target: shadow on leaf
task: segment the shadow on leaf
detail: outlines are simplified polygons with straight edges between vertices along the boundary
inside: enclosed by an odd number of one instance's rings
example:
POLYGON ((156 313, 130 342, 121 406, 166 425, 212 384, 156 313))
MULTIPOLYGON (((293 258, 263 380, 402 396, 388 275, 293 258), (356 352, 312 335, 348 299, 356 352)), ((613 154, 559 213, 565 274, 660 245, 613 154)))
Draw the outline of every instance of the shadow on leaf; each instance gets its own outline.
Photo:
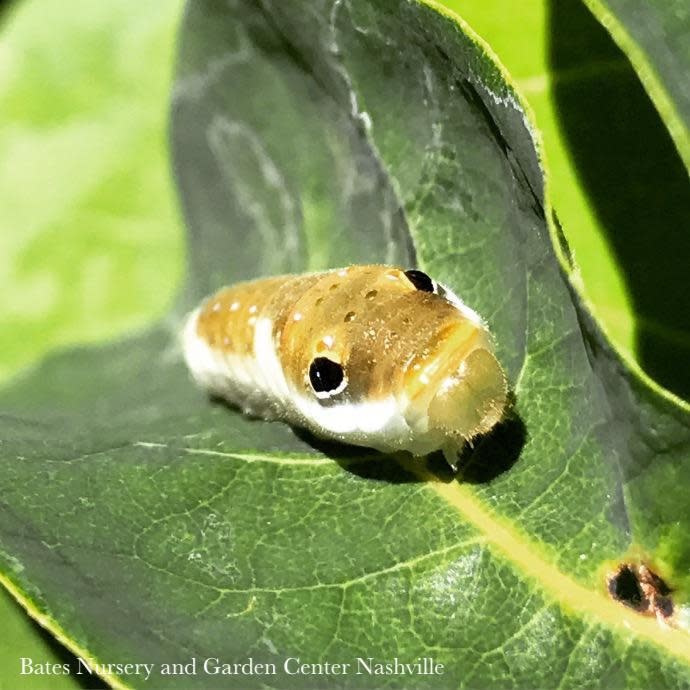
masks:
MULTIPOLYGON (((433 453, 426 458, 426 469, 440 481, 445 483, 456 480, 474 484, 488 483, 514 466, 519 458, 527 438, 526 426, 512 404, 507 417, 490 432, 475 442, 473 446, 466 445, 459 457, 457 474, 452 470, 441 452, 433 453)), ((369 449, 320 439, 304 429, 294 428, 294 433, 303 441, 336 461, 346 471, 364 479, 400 484, 424 481, 421 477, 407 470, 398 460, 397 455, 388 455, 369 449)))
POLYGON ((453 473, 442 454, 436 453, 430 456, 428 463, 429 470, 441 480, 446 482, 454 480, 472 484, 484 484, 489 483, 512 468, 518 460, 527 439, 526 426, 512 404, 505 419, 493 428, 491 432, 481 437, 471 446, 467 444, 463 449, 458 459, 458 472, 453 473))
POLYGON ((419 482, 420 478, 405 469, 397 460, 395 455, 388 455, 378 452, 373 449, 340 443, 319 438, 307 430, 301 428, 293 427, 293 431, 299 438, 335 461, 345 470, 350 473, 365 479, 397 484, 404 483, 419 482))
MULTIPOLYGON (((515 395, 510 391, 508 409, 503 421, 496 425, 490 432, 464 447, 458 457, 457 472, 452 471, 442 452, 436 452, 419 461, 436 479, 445 483, 456 480, 473 484, 488 483, 513 467, 519 458, 527 438, 526 427, 515 406, 515 395)), ((306 429, 290 425, 293 433, 302 441, 340 465, 346 471, 363 479, 398 484, 424 481, 422 477, 404 467, 398 454, 385 454, 364 446, 357 446, 321 438, 306 429)), ((240 407, 216 395, 208 397, 212 404, 261 422, 261 416, 245 414, 240 407)), ((413 456, 402 453, 408 458, 413 456)))
MULTIPOLYGON (((687 268, 690 263, 690 235, 686 231, 690 197, 687 173, 668 132, 627 58, 580 0, 551 0, 549 55, 554 82, 554 94, 560 126, 584 189, 624 277, 636 317, 636 350, 641 366, 657 381, 685 398, 690 398, 690 368, 679 365, 690 357, 690 293, 687 289, 687 268)), ((577 227, 567 227, 568 232, 577 233, 577 227)))

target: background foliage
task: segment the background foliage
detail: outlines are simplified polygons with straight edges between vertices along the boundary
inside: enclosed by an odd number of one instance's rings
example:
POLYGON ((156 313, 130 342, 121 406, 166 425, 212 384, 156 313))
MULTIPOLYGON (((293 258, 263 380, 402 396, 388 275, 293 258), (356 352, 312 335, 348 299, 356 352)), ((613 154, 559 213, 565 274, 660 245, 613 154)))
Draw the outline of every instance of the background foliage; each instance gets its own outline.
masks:
MULTIPOLYGON (((170 178, 167 145, 168 100, 174 53, 174 41, 183 6, 182 0, 168 0, 153 4, 127 0, 99 4, 84 0, 18 0, 13 4, 3 2, 0 29, 0 290, 0 378, 5 379, 37 359, 50 348, 68 343, 103 340, 144 324, 167 309, 181 274, 182 234, 170 178)), ((44 678, 17 675, 20 655, 61 662, 72 657, 35 625, 4 591, 0 596, 0 616, 4 631, 0 644, 0 689, 5 690, 46 688, 44 678)), ((56 689, 80 686, 74 677, 54 677, 49 684, 56 689)))

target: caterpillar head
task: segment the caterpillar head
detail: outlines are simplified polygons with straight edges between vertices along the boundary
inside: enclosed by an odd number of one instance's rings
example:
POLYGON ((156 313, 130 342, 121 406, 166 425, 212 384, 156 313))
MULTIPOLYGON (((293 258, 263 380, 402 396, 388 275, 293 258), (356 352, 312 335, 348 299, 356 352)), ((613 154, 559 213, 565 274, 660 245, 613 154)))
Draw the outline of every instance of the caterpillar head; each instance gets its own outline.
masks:
POLYGON ((301 317, 290 328, 289 360, 295 363, 295 379, 301 384, 303 400, 313 400, 308 413, 324 427, 346 440, 387 450, 406 449, 418 455, 449 444, 460 449, 464 442, 492 428, 503 415, 507 396, 506 378, 493 352, 491 339, 483 321, 450 292, 419 271, 377 267, 360 267, 332 275, 305 297, 296 308, 301 317))
POLYGON ((502 418, 507 400, 507 384, 505 375, 493 352, 493 348, 488 332, 482 324, 468 319, 455 319, 434 334, 434 346, 421 352, 407 368, 403 383, 406 419, 410 427, 430 436, 442 438, 442 446, 461 448, 465 441, 488 431, 502 418))
POLYGON ((472 351, 462 363, 443 379, 428 408, 429 427, 439 431, 446 437, 453 440, 459 448, 466 441, 491 429, 503 416, 507 400, 507 386, 504 373, 493 353, 483 347, 472 351))

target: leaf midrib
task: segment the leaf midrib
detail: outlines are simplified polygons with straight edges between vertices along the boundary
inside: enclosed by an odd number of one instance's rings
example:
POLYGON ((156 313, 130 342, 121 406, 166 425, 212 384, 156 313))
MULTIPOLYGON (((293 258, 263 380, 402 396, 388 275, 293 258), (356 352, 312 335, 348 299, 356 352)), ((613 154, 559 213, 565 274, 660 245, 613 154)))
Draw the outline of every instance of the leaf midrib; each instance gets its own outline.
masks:
POLYGON ((544 547, 538 547, 530 539, 483 506, 469 487, 457 482, 444 483, 415 460, 400 460, 402 466, 417 477, 469 523, 510 563, 530 579, 534 581, 555 601, 570 613, 596 621, 624 636, 632 633, 690 664, 690 636, 678 628, 662 628, 655 618, 646 617, 623 605, 615 602, 601 590, 587 588, 557 568, 547 557, 544 547))
MULTIPOLYGON (((395 456, 403 469, 419 478, 427 489, 433 491, 477 530, 479 536, 472 541, 483 541, 492 546, 512 565, 533 581, 556 602, 571 613, 600 623, 622 635, 633 633, 685 662, 690 664, 690 636, 678 628, 663 629, 654 618, 646 617, 619 603, 614 602, 603 590, 589 589, 556 567, 546 551, 546 547, 537 545, 523 533, 484 506, 469 486, 456 482, 444 483, 416 459, 395 456)), ((297 454, 250 453, 208 450, 183 447, 178 449, 185 453, 211 455, 247 463, 266 462, 297 466, 307 465, 338 468, 338 463, 328 457, 297 454)), ((142 441, 136 444, 143 447, 170 448, 169 444, 142 441)), ((345 583, 320 583, 316 588, 341 586, 345 583)), ((411 563, 402 563, 390 569, 396 570, 411 563)), ((433 554, 426 554, 413 560, 424 560, 433 554)), ((249 588, 247 592, 254 593, 262 588, 249 588)), ((367 579, 381 572, 365 574, 367 579)), ((314 589, 313 585, 296 589, 314 589)))
POLYGON ((297 466, 310 466, 331 465, 332 463, 328 458, 317 455, 283 454, 279 455, 267 453, 225 451, 190 447, 179 447, 165 443, 145 441, 136 441, 133 445, 144 448, 172 449, 192 455, 200 455, 218 457, 232 460, 237 459, 250 463, 259 462, 297 466))

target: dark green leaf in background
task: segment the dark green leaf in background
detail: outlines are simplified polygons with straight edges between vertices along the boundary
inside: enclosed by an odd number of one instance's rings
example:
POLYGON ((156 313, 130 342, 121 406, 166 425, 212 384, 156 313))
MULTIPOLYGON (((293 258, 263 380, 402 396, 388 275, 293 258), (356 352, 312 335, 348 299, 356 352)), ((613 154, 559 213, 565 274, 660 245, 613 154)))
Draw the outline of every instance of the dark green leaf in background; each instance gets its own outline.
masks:
POLYGON ((688 119, 681 120, 661 102, 670 86, 649 70, 657 52, 672 52, 679 65, 686 57, 690 41, 671 40, 658 26, 673 23, 672 34, 677 37, 690 32, 686 3, 640 3, 640 11, 668 13, 664 22, 622 10, 633 3, 621 3, 621 12, 615 17, 595 1, 587 3, 596 16, 579 0, 546 0, 521 4, 508 0, 450 0, 446 3, 458 11, 495 51, 532 107, 542 136, 548 165, 550 195, 577 262, 577 273, 572 277, 613 342, 628 361, 636 362, 657 381, 686 399, 690 396, 690 369, 681 365, 690 355, 690 293, 687 289, 687 267, 690 263, 690 235, 684 230, 690 213, 690 187, 683 157, 690 146, 688 119), (619 48, 596 17, 615 33, 619 48), (627 33, 639 35, 639 46, 627 33))
MULTIPOLYGON (((173 111, 175 165, 190 233, 190 267, 184 307, 219 284, 247 276, 367 261, 416 262, 456 290, 489 320, 516 396, 516 414, 474 449, 460 482, 408 461, 319 444, 281 425, 251 421, 220 405, 212 405, 188 383, 174 335, 182 310, 164 327, 109 347, 59 354, 3 393, 0 560, 10 588, 73 648, 101 661, 183 662, 193 656, 278 662, 291 655, 308 661, 431 656, 446 666, 444 677, 415 677, 415 687, 681 687, 690 683, 690 639, 687 632, 688 478, 681 471, 690 449, 689 412, 626 370, 583 308, 549 235, 550 209, 531 127, 518 97, 470 31, 434 8, 412 2, 235 2, 224 5, 197 0, 187 13, 173 111), (669 630, 608 599, 603 576, 613 563, 633 553, 647 556, 676 590, 677 614, 669 630)), ((201 676, 148 680, 148 687, 317 687, 322 677, 220 678, 201 676)), ((328 681, 346 687, 381 687, 381 678, 346 676, 328 681)), ((389 685, 409 686, 405 678, 388 678, 389 685)))
POLYGON ((630 58, 666 124, 687 167, 690 168, 690 92, 687 87, 686 75, 690 69, 690 5, 682 0, 585 0, 586 4, 608 30, 630 58))
MULTIPOLYGON (((645 93, 631 65, 580 1, 550 2, 550 57, 554 74, 572 75, 555 83, 553 93, 562 133, 602 235, 607 239, 625 281, 635 321, 635 353, 638 361, 656 380, 685 398, 690 397, 690 371, 680 363, 690 358, 690 293, 687 289, 690 254, 690 234, 684 231, 690 216, 690 187, 686 165, 690 164, 690 108, 681 106, 689 90, 680 88, 677 77, 684 72, 671 68, 670 58, 690 66, 690 6, 686 3, 660 3, 612 2, 620 6, 618 15, 647 52, 641 54, 638 46, 626 37, 621 42, 653 100, 645 93), (646 58, 661 69, 662 85, 652 79, 646 58), (663 87, 667 87, 679 102, 671 107, 663 87), (653 101, 665 118, 662 122, 653 101)), ((598 1, 589 4, 616 37, 619 24, 609 12, 601 13, 598 1)))

